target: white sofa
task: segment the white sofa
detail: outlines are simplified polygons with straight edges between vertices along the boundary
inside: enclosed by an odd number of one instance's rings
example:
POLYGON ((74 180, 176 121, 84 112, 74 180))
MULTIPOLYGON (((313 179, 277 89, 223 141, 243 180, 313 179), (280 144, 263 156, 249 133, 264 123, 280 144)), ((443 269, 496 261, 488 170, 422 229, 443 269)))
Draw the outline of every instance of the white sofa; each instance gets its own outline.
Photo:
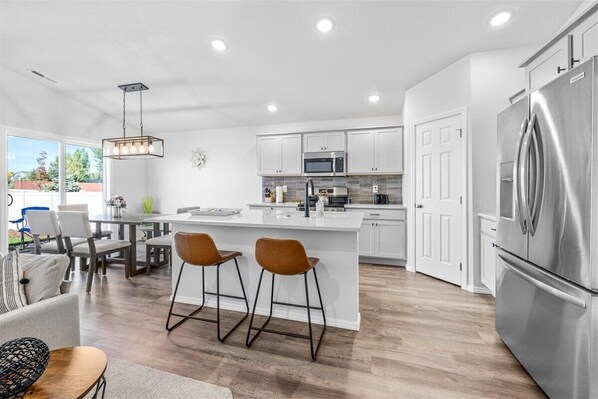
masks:
MULTIPOLYGON (((39 300, 22 308, 0 315, 0 344, 16 338, 27 337, 32 337, 40 339, 46 343, 50 349, 54 349, 80 345, 79 297, 75 294, 62 294, 45 299, 39 300)), ((32 273, 31 278, 37 278, 38 282, 35 289, 31 294, 36 298, 42 295, 51 295, 52 289, 48 292, 40 291, 39 281, 47 281, 50 285, 56 283, 56 277, 60 281, 64 274, 63 268, 67 268, 69 261, 65 255, 39 255, 21 254, 22 267, 27 278, 28 271, 32 273)), ((70 287, 68 283, 63 282, 60 288, 60 292, 68 292, 70 287)))
POLYGON ((51 350, 64 347, 76 346, 80 344, 79 298, 77 294, 64 294, 41 301, 7 313, 0 315, 0 344, 16 338, 27 337, 32 337, 40 339, 46 343, 51 350))

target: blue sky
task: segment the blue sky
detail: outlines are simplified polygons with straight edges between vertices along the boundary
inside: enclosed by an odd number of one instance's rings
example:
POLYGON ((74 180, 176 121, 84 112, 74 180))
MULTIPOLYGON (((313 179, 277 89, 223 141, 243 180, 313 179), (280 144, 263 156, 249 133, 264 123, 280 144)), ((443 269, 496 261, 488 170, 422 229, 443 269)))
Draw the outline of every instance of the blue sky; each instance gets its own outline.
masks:
MULTIPOLYGON (((37 167, 36 159, 42 151, 46 151, 47 155, 46 162, 46 169, 50 162, 56 159, 58 155, 58 142, 31 139, 12 136, 8 136, 7 148, 8 170, 12 172, 26 171, 28 172, 37 167)), ((90 171, 96 171, 91 151, 88 148, 74 145, 67 145, 66 150, 70 153, 79 148, 83 149, 87 149, 90 161, 90 171)))

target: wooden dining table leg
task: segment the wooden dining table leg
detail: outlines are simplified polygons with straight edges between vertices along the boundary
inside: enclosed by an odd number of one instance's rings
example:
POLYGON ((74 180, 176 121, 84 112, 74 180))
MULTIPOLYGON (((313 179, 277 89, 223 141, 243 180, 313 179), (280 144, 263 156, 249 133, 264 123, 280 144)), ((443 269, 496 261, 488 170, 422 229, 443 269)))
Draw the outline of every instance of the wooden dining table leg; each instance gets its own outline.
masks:
POLYGON ((129 224, 129 240, 131 244, 129 257, 130 271, 129 276, 134 277, 137 273, 137 263, 136 232, 137 226, 134 224, 129 224))

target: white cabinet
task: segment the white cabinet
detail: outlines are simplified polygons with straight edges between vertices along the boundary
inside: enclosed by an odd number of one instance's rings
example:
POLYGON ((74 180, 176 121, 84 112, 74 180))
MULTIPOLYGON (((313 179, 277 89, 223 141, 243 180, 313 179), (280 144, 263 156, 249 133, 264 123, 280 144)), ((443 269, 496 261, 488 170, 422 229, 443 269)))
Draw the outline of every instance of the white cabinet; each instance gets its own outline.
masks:
POLYGON ((567 70, 568 64, 568 38, 564 37, 548 49, 544 53, 529 64, 526 68, 526 89, 530 92, 540 88, 555 78, 561 73, 567 70))
POLYGON ((480 221, 481 224, 480 247, 481 281, 491 292, 494 297, 495 295, 495 291, 496 279, 495 275, 496 265, 496 251, 495 247, 496 241, 496 221, 488 219, 481 216, 480 221))
POLYGON ((364 220, 361 227, 359 237, 359 256, 374 256, 375 250, 375 229, 374 223, 368 220, 364 220))
POLYGON ((349 174, 372 174, 374 169, 374 131, 356 131, 348 133, 347 169, 349 174))
POLYGON ((403 171, 403 130, 401 126, 397 128, 373 130, 354 131, 348 132, 348 150, 347 152, 348 174, 401 174, 403 171))
POLYGON ((365 257, 392 259, 406 259, 406 213, 405 209, 387 210, 378 207, 370 208, 347 208, 347 212, 364 212, 364 217, 359 236, 359 255, 365 257))
POLYGON ((406 257, 406 239, 405 241, 406 227, 404 221, 376 221, 376 243, 375 256, 392 258, 405 259, 406 257))
POLYGON ((301 135, 296 133, 295 135, 261 136, 257 137, 258 174, 266 176, 276 175, 297 176, 301 175, 302 169, 302 158, 301 135))
POLYGON ((303 148, 305 152, 332 151, 345 151, 346 147, 346 137, 345 132, 328 132, 324 133, 307 133, 303 135, 303 148))
POLYGON ((575 66, 592 56, 598 55, 598 14, 593 14, 577 26, 571 33, 573 37, 572 40, 572 60, 573 66, 575 66))

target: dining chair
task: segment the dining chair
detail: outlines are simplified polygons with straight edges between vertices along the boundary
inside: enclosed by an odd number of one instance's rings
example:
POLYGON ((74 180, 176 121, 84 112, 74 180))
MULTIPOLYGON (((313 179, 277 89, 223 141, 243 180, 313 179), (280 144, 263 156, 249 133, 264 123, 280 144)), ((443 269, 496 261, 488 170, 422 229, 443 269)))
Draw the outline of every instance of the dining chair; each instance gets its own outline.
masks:
MULTIPOLYGON (((28 225, 34 241, 34 254, 66 254, 67 252, 62 235, 57 217, 55 211, 43 210, 31 210, 27 212, 28 225), (54 239, 46 242, 41 242, 41 236, 54 237, 54 239)), ((70 261, 69 266, 65 274, 65 280, 68 280, 71 272, 74 268, 74 257, 69 256, 70 261)), ((71 242, 73 246, 77 246, 86 242, 86 239, 73 239, 71 242)))
MULTIPOLYGON (((172 268, 172 248, 173 234, 166 234, 164 235, 150 238, 145 241, 146 255, 146 274, 151 275, 151 265, 152 253, 153 255, 154 263, 157 267, 159 265, 160 251, 164 250, 164 258, 168 259, 168 263, 172 268)), ((177 208, 177 214, 187 213, 189 210, 200 209, 199 206, 177 208)))
MULTIPOLYGON (((58 210, 61 211, 80 211, 89 214, 89 211, 88 204, 60 204, 62 205, 58 205, 58 210)), ((101 234, 99 238, 107 237, 105 238, 111 238, 113 232, 110 230, 101 230, 101 234)))
POLYGON ((26 207, 21 209, 21 218, 14 220, 9 220, 9 223, 15 224, 17 230, 20 234, 20 239, 21 237, 20 243, 21 249, 25 249, 26 246, 25 241, 25 236, 31 236, 30 229, 28 224, 27 213, 34 210, 49 210, 49 207, 31 206, 33 207, 26 207))
MULTIPOLYGON (((84 212, 89 215, 89 209, 87 204, 81 203, 83 204, 62 204, 58 205, 58 211, 77 211, 84 212)), ((86 258, 79 258, 80 270, 84 271, 88 269, 86 258)), ((96 238, 102 238, 104 237, 110 239, 112 235, 112 230, 101 230, 100 237, 96 238)), ((73 266, 74 268, 74 263, 73 266)))
POLYGON ((86 292, 90 293, 94 274, 98 271, 98 257, 102 257, 102 274, 106 275, 106 255, 117 252, 124 252, 125 256, 125 277, 130 278, 131 266, 130 258, 131 244, 129 241, 107 239, 95 240, 92 231, 87 213, 79 211, 59 211, 58 216, 62 233, 66 243, 66 247, 69 254, 74 257, 82 257, 90 259, 90 264, 88 272, 87 281, 86 292), (84 244, 73 246, 72 238, 86 238, 87 245, 84 244))

